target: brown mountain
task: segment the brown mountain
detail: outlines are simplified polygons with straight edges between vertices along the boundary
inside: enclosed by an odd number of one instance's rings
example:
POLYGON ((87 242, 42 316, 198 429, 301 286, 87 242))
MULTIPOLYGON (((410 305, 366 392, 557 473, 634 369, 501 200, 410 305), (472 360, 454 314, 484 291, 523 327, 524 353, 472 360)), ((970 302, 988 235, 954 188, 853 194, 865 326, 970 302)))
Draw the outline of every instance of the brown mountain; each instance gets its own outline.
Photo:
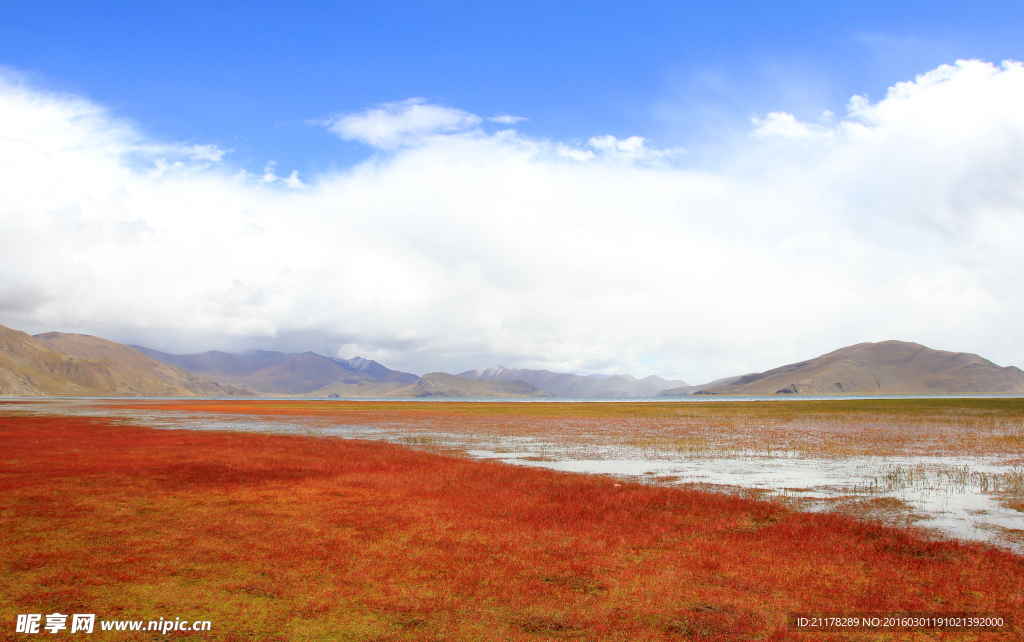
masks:
POLYGON ((552 397, 555 396, 524 381, 495 381, 471 379, 445 373, 429 373, 420 378, 415 384, 391 392, 384 396, 397 397, 552 397))
POLYGON ((51 333, 32 337, 25 333, 0 326, 0 396, 221 396, 247 393, 234 388, 222 386, 208 379, 159 363, 123 345, 86 335, 51 333))
POLYGON ((841 349, 810 360, 787 365, 764 372, 745 375, 723 384, 707 386, 696 390, 667 390, 661 395, 702 394, 752 395, 783 394, 833 395, 840 394, 946 394, 969 393, 1024 393, 1024 372, 1015 367, 1001 367, 975 354, 939 351, 914 343, 898 341, 885 341, 877 343, 863 343, 841 349))
POLYGON ((417 375, 391 370, 374 361, 358 357, 347 359, 326 357, 312 352, 290 353, 257 350, 243 353, 231 353, 216 351, 182 355, 169 354, 138 346, 132 346, 137 350, 161 362, 222 382, 244 387, 268 394, 325 396, 332 394, 343 396, 375 396, 407 386, 417 381, 417 375))

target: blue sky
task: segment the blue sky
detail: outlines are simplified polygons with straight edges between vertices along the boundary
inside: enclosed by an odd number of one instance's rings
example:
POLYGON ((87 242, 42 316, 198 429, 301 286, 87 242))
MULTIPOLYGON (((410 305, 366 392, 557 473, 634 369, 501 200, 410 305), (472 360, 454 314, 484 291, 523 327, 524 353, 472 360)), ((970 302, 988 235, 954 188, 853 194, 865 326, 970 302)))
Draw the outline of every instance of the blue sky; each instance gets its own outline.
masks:
POLYGON ((914 2, 833 2, 467 3, 91 2, 7 2, 0 4, 0 63, 31 74, 41 86, 85 96, 136 122, 142 131, 165 140, 211 143, 233 151, 225 160, 256 171, 269 160, 307 174, 352 164, 368 155, 366 147, 333 139, 308 121, 416 96, 485 116, 506 113, 530 118, 516 127, 532 136, 565 141, 584 140, 596 133, 644 137, 658 145, 717 150, 723 140, 747 129, 751 117, 784 110, 804 119, 816 119, 826 108, 840 114, 854 93, 880 99, 890 85, 960 58, 1020 59, 1024 8, 1020 2, 988 2, 981 11, 960 3, 914 2))
POLYGON ((954 3, 603 3, 353 4, 21 2, 0 4, 0 324, 24 330, 81 332, 176 353, 262 348, 370 358, 407 372, 456 372, 496 365, 589 373, 657 374, 698 383, 804 359, 862 341, 909 340, 940 349, 978 353, 1000 364, 1024 365, 1024 253, 1024 3, 989 3, 981 10, 954 3))

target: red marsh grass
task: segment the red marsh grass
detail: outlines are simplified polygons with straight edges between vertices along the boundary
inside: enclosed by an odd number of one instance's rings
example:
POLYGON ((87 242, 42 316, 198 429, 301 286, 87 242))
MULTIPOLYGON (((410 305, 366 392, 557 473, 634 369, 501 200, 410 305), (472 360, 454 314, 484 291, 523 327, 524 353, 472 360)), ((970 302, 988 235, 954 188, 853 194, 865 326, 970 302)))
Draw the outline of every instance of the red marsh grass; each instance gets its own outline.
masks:
POLYGON ((392 431, 446 433, 477 440, 510 437, 532 437, 569 447, 626 447, 702 456, 759 455, 786 452, 812 457, 897 456, 998 456, 1009 465, 1024 462, 1024 398, 888 399, 649 403, 530 403, 310 401, 178 401, 149 403, 135 402, 110 404, 115 408, 210 413, 240 416, 295 417, 324 425, 364 424, 385 427, 392 431))
MULTIPOLYGON (((101 618, 212 620, 210 633, 172 635, 175 639, 270 640, 752 640, 809 639, 786 631, 786 613, 794 611, 884 611, 999 612, 1024 617, 1024 566, 1021 557, 982 546, 920 539, 909 533, 840 516, 791 512, 780 505, 727 496, 457 458, 378 442, 275 435, 151 429, 84 417, 0 416, 0 621, 12 637, 16 613, 96 613, 101 618)), ((835 634, 834 639, 1006 639, 1003 634, 901 633, 891 636, 835 634)), ((152 635, 96 632, 96 639, 152 639, 152 635)))

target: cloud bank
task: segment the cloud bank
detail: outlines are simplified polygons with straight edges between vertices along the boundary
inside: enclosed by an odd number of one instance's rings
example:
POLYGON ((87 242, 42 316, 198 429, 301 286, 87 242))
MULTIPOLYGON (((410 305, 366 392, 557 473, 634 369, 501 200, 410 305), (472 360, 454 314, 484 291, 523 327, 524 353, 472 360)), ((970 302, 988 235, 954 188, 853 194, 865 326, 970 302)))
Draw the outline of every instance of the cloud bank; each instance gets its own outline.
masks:
POLYGON ((329 129, 344 140, 358 141, 379 149, 387 150, 430 141, 433 137, 474 130, 482 121, 480 117, 461 110, 430 104, 421 98, 414 98, 401 102, 387 103, 360 113, 337 115, 328 121, 329 129))
POLYGON ((896 85, 878 103, 854 96, 845 115, 806 124, 785 113, 769 113, 752 123, 749 138, 722 167, 691 167, 681 151, 656 149, 643 139, 596 135, 583 145, 533 139, 510 129, 487 134, 477 115, 415 99, 332 118, 330 133, 381 149, 371 160, 341 172, 306 177, 269 165, 262 177, 229 169, 230 154, 214 147, 160 144, 83 98, 47 93, 7 75, 0 85, 0 323, 23 329, 81 331, 169 350, 272 348, 366 356, 414 372, 476 368, 494 364, 587 372, 659 373, 699 382, 810 357, 851 343, 898 338, 944 349, 977 352, 1002 364, 1024 365, 1024 339, 1019 330, 1024 302, 1024 65, 960 61, 896 85))

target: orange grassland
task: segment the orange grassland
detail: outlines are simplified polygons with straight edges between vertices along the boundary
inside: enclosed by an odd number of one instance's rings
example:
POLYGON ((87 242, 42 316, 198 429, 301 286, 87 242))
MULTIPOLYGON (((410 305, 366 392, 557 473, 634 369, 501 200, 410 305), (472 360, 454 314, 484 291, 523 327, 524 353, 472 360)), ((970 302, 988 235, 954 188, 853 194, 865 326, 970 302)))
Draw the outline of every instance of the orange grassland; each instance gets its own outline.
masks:
MULTIPOLYGON (((169 430, 121 425, 103 418, 0 415, 0 637, 64 639, 82 634, 19 636, 13 633, 17 613, 96 613, 100 619, 204 619, 214 623, 209 633, 169 633, 173 639, 276 640, 556 640, 1015 639, 1017 633, 790 633, 786 613, 797 611, 862 612, 921 611, 1003 613, 1022 620, 1024 569, 1022 557, 980 545, 920 539, 911 533, 836 515, 796 513, 779 505, 732 496, 503 465, 374 442, 299 436, 169 430)), ((154 633, 99 632, 86 639, 154 639, 154 633)))

